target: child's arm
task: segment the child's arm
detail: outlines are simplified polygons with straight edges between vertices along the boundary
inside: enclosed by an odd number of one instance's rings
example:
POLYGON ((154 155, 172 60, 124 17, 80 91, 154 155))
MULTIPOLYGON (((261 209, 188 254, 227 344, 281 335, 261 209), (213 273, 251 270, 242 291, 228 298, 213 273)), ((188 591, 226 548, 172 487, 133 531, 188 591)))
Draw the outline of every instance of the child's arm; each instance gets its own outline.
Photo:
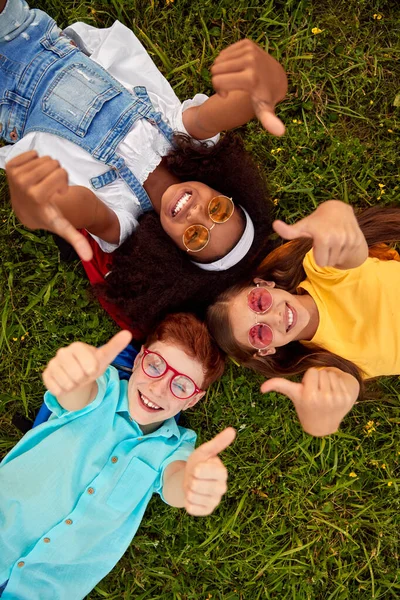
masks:
POLYGON ((274 391, 288 396, 292 401, 303 429, 312 436, 325 436, 336 432, 346 414, 351 410, 357 399, 360 388, 359 383, 355 377, 334 367, 325 367, 320 369, 311 368, 306 371, 301 383, 296 383, 284 378, 273 378, 263 383, 260 390, 264 393, 274 391))
POLYGON ((114 359, 130 342, 132 335, 127 331, 122 331, 117 334, 106 344, 99 349, 81 342, 76 342, 59 350, 54 358, 50 360, 43 374, 43 381, 48 390, 55 396, 62 407, 69 411, 75 411, 81 409, 94 400, 97 394, 97 386, 96 379, 102 375, 108 366, 114 359))
POLYGON ((9 162, 6 168, 13 210, 23 224, 32 229, 44 229, 56 233, 64 238, 72 245, 83 260, 90 260, 92 256, 92 251, 88 242, 76 229, 86 229, 110 243, 118 243, 120 234, 119 222, 115 213, 110 209, 90 190, 81 186, 68 186, 68 176, 65 170, 61 168, 59 162, 47 156, 39 158, 35 151, 29 151, 18 156, 9 162))
POLYGON ((170 463, 164 472, 163 495, 166 501, 171 505, 177 507, 185 507, 188 513, 195 516, 203 516, 211 514, 220 502, 227 489, 227 470, 218 456, 218 454, 227 448, 234 440, 237 432, 232 428, 226 428, 211 440, 203 444, 192 453, 187 462, 179 461, 170 463))
POLYGON ((236 43, 223 50, 216 59, 211 69, 213 86, 217 93, 200 106, 187 109, 183 114, 183 121, 186 129, 194 138, 203 139, 213 136, 223 130, 228 130, 246 123, 256 115, 266 130, 275 135, 283 135, 285 128, 283 124, 275 114, 275 107, 278 102, 283 99, 287 91, 287 80, 285 72, 281 65, 273 58, 252 41, 246 39, 236 43))
POLYGON ((344 270, 358 267, 365 262, 368 256, 368 245, 359 225, 351 206, 343 202, 335 200, 331 200, 323 203, 309 216, 292 225, 288 225, 282 221, 276 221, 272 224, 274 229, 282 238, 290 240, 302 237, 313 238, 313 249, 315 261, 321 268, 329 266, 344 270))

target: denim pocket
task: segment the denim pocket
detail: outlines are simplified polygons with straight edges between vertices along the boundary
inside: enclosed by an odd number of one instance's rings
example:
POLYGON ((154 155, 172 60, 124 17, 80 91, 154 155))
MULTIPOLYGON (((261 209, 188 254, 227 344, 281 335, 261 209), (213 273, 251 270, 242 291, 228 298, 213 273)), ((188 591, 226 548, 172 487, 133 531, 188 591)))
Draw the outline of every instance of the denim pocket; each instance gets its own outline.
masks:
POLYGON ((125 469, 106 502, 107 505, 116 510, 124 512, 135 508, 152 487, 154 482, 158 476, 158 472, 139 458, 134 457, 125 469))
POLYGON ((43 112, 69 129, 80 137, 84 137, 95 116, 101 109, 105 103, 121 93, 112 81, 102 77, 97 71, 81 63, 75 63, 65 68, 55 77, 43 98, 42 105, 43 112))

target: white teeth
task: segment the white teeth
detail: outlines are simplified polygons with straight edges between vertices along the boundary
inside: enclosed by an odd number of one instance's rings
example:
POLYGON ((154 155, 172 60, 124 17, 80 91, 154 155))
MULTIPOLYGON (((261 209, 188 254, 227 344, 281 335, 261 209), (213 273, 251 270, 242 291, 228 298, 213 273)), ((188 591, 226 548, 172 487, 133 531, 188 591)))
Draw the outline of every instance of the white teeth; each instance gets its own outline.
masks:
POLYGON ((191 198, 191 194, 187 192, 185 192, 180 198, 177 202, 175 206, 172 211, 172 215, 175 216, 179 213, 186 204, 191 198))
POLYGON ((288 313, 288 329, 290 328, 293 323, 294 319, 293 311, 291 310, 289 306, 287 307, 288 313))
POLYGON ((159 410, 162 408, 149 400, 142 394, 139 392, 141 400, 142 400, 145 405, 155 410, 159 410))

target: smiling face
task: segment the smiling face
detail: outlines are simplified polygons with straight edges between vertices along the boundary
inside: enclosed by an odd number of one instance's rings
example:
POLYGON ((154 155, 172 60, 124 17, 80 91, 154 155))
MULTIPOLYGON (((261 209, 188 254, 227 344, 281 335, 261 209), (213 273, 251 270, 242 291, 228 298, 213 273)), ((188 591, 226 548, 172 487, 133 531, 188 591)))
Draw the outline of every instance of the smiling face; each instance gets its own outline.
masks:
MULTIPOLYGON (((169 370, 159 378, 148 377, 141 367, 143 352, 143 348, 136 358, 132 374, 129 381, 128 390, 129 410, 130 414, 141 427, 144 433, 148 433, 157 429, 167 419, 173 417, 181 411, 193 406, 205 395, 204 390, 185 400, 176 397, 171 393, 170 383, 175 374, 169 370)), ((180 373, 192 379, 198 388, 202 387, 204 376, 202 364, 195 359, 187 355, 185 351, 174 345, 161 341, 157 341, 148 347, 148 350, 156 352, 163 357, 166 362, 180 373)))
POLYGON ((253 294, 254 287, 248 287, 239 292, 230 302, 228 311, 232 332, 237 342, 259 354, 264 356, 275 353, 275 349, 296 340, 310 339, 315 332, 314 314, 310 307, 310 297, 294 295, 280 289, 276 289, 274 283, 255 280, 262 288, 255 288, 259 290, 265 287, 271 295, 272 303, 268 300, 268 294, 253 294), (269 326, 263 328, 262 323, 269 326))
POLYGON ((239 209, 235 211, 226 223, 214 224, 208 213, 208 205, 214 197, 221 195, 219 192, 200 182, 186 182, 172 185, 164 192, 161 201, 160 219, 162 227, 180 249, 187 251, 182 240, 185 230, 192 225, 199 224, 203 225, 209 229, 213 227, 210 233, 210 240, 205 248, 196 253, 188 252, 190 259, 199 262, 212 262, 226 255, 238 242, 244 232, 245 224, 239 209))

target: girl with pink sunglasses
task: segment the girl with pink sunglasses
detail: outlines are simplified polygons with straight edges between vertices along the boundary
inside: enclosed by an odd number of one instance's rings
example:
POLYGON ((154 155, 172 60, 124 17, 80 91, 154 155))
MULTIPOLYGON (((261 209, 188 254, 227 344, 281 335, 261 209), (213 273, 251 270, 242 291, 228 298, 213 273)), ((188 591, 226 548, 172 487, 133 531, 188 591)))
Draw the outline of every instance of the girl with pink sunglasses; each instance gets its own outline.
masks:
POLYGON ((398 295, 400 287, 400 259, 398 253, 384 244, 400 240, 400 208, 370 208, 356 217, 351 206, 339 201, 328 201, 320 205, 315 212, 291 226, 276 220, 272 226, 280 236, 291 241, 279 247, 268 255, 259 268, 255 279, 224 292, 208 311, 208 325, 218 344, 229 356, 270 378, 260 387, 263 392, 277 391, 291 397, 303 428, 310 434, 320 436, 335 432, 343 419, 363 392, 364 381, 379 376, 400 374, 400 323, 398 308, 398 295), (298 384, 285 378, 303 374, 303 380, 298 384))

